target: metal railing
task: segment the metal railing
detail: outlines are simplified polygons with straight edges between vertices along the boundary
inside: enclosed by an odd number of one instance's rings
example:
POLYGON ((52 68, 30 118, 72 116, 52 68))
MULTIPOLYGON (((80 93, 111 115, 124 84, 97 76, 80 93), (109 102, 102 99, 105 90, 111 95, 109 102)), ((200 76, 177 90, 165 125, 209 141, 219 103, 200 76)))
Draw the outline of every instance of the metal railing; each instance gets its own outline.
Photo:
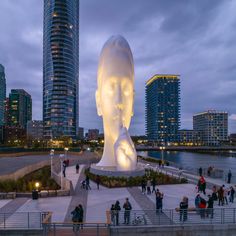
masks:
POLYGON ((49 222, 51 218, 51 213, 49 212, 13 212, 15 213, 9 212, 0 212, 0 229, 42 229, 42 224, 45 220, 47 217, 49 222))
POLYGON ((68 222, 66 223, 55 222, 51 223, 43 223, 43 236, 49 236, 47 235, 54 236, 59 235, 66 234, 70 235, 73 231, 73 235, 80 235, 81 231, 87 235, 93 236, 108 235, 109 235, 109 225, 106 223, 80 223, 68 222))
POLYGON ((171 225, 190 225, 197 224, 201 225, 206 224, 236 224, 236 208, 231 208, 197 209, 193 208, 186 210, 181 210, 175 209, 151 210, 139 210, 123 211, 115 212, 107 211, 107 220, 111 226, 139 226, 154 225, 158 226, 171 225))

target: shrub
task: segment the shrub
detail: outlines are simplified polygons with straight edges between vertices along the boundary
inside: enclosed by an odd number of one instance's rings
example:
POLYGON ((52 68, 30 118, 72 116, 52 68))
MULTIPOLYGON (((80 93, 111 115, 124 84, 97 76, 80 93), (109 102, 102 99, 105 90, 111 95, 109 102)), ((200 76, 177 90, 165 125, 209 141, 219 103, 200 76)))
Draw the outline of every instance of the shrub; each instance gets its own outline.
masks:
POLYGON ((20 178, 17 180, 8 180, 0 181, 0 192, 31 192, 35 187, 35 182, 40 182, 40 189, 43 190, 41 189, 50 190, 48 189, 55 190, 60 189, 60 187, 54 180, 50 178, 50 167, 47 166, 33 172, 24 176, 25 177, 20 178))
MULTIPOLYGON (((125 187, 140 186, 143 179, 147 180, 150 179, 150 180, 155 179, 157 185, 168 184, 176 184, 187 183, 187 179, 182 178, 180 179, 161 173, 156 172, 150 169, 146 169, 145 172, 145 176, 129 177, 116 177, 100 176, 101 183, 102 185, 110 188, 121 187, 125 187)), ((89 177, 91 180, 95 181, 96 179, 96 175, 90 172, 88 167, 85 171, 85 175, 89 177)))

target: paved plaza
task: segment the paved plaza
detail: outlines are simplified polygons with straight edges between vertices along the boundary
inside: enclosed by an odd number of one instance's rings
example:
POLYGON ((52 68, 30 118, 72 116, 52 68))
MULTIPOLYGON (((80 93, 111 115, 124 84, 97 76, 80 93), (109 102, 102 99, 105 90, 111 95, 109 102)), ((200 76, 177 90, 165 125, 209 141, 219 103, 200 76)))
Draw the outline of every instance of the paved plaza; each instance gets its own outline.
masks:
MULTIPOLYGON (((12 200, 0 200, 0 212, 10 212, 14 213, 6 220, 9 225, 23 216, 18 213, 29 212, 45 212, 49 211, 52 212, 52 222, 71 222, 71 212, 77 204, 82 204, 85 210, 84 218, 86 223, 105 223, 107 220, 106 215, 106 211, 110 209, 111 205, 115 203, 118 199, 122 208, 125 198, 129 198, 132 206, 132 210, 136 210, 144 213, 148 210, 155 210, 155 194, 147 195, 141 193, 141 187, 121 188, 108 188, 100 186, 99 190, 94 182, 90 181, 91 190, 86 190, 81 188, 81 182, 85 177, 83 172, 86 165, 80 165, 80 170, 78 174, 76 174, 75 166, 71 166, 67 168, 66 173, 67 178, 71 180, 75 191, 75 196, 41 198, 37 200, 33 200, 28 198, 19 198, 12 200)), ((161 185, 156 187, 164 194, 163 205, 163 209, 167 211, 167 209, 174 209, 179 206, 180 201, 182 200, 183 196, 187 196, 189 199, 189 207, 194 207, 194 199, 196 195, 196 184, 180 184, 176 185, 161 185)), ((36 214, 31 216, 31 224, 36 224, 39 216, 36 214)), ((232 208, 236 207, 236 203, 230 203, 224 207, 232 208)), ((220 208, 216 203, 214 208, 220 208)), ((207 189, 207 193, 212 192, 207 189)), ((121 221, 123 220, 121 216, 121 221)))

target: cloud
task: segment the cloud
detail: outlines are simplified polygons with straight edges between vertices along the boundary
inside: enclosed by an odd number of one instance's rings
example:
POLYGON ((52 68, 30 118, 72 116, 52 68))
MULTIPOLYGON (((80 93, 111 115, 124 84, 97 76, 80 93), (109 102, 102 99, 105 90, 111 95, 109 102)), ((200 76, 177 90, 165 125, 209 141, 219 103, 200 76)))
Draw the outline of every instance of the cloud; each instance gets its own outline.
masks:
MULTIPOLYGON (((122 34, 128 41, 134 56, 135 70, 135 115, 132 120, 130 129, 132 134, 145 134, 145 82, 153 75, 159 73, 176 73, 181 75, 181 128, 192 128, 192 115, 210 108, 228 111, 230 115, 236 113, 235 101, 236 97, 234 90, 236 83, 235 77, 236 67, 235 60, 236 42, 236 33, 235 29, 236 23, 236 2, 224 0, 206 0, 202 1, 190 0, 180 0, 176 1, 166 0, 121 0, 117 1, 103 0, 80 0, 80 7, 80 86, 79 91, 80 103, 80 126, 87 128, 97 128, 102 129, 102 119, 97 116, 94 95, 96 88, 97 65, 100 52, 105 41, 113 34, 122 34)), ((42 63, 43 1, 33 0, 9 0, 1 2, 0 15, 0 63, 5 66, 8 91, 12 88, 23 88, 33 96, 33 119, 40 119, 42 115, 42 63)), ((236 132, 236 125, 230 125, 230 132, 236 132)), ((230 122, 235 122, 230 118, 230 122)))

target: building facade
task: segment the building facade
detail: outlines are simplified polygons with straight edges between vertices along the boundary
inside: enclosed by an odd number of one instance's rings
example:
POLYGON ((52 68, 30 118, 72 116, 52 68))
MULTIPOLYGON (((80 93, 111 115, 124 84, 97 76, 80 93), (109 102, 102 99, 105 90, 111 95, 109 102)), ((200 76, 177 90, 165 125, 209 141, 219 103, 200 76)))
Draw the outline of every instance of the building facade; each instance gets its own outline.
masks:
POLYGON ((99 137, 99 130, 97 129, 89 129, 88 132, 87 139, 90 140, 97 140, 99 137))
POLYGON ((79 0, 63 0, 44 0, 44 24, 43 47, 43 110, 44 132, 44 137, 49 139, 64 136, 75 138, 78 132, 78 114, 79 106, 78 101, 79 53, 79 0))
POLYGON ((193 130, 181 129, 180 131, 179 129, 178 136, 178 144, 181 145, 190 146, 197 145, 201 145, 200 136, 199 138, 198 132, 197 132, 193 130))
POLYGON ((28 121, 27 124, 27 137, 28 139, 37 140, 35 139, 39 140, 43 139, 43 121, 39 120, 31 120, 33 121, 28 121))
POLYGON ((78 138, 79 140, 83 140, 84 138, 84 128, 83 127, 79 127, 78 130, 78 138))
POLYGON ((212 146, 217 146, 224 142, 228 141, 228 113, 226 112, 217 111, 213 110, 208 110, 208 111, 197 114, 193 116, 193 128, 195 132, 198 132, 198 134, 203 145, 212 146))
POLYGON ((4 123, 4 113, 5 111, 4 104, 6 97, 6 85, 5 72, 4 68, 0 63, 0 126, 4 125, 5 121, 4 123))
POLYGON ((169 142, 176 142, 178 139, 178 131, 180 124, 180 82, 179 75, 173 75, 157 74, 150 79, 146 82, 145 99, 145 106, 146 130, 146 134, 148 141, 157 142, 161 144, 165 144, 169 142))
POLYGON ((31 95, 28 94, 25 90, 21 89, 12 89, 9 95, 9 115, 6 115, 6 117, 10 117, 9 118, 7 126, 14 127, 21 127, 25 129, 26 131, 27 123, 27 122, 32 120, 32 102, 31 95))

